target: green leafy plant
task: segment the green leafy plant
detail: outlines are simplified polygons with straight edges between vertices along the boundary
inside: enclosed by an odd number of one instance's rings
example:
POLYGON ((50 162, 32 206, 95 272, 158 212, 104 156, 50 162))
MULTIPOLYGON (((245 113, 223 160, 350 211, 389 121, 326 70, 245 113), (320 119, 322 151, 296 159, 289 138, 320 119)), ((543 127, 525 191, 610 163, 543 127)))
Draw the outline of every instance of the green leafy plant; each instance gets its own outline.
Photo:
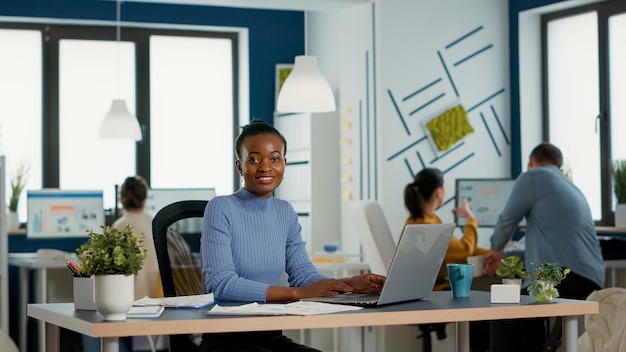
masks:
POLYGON ((612 165, 612 173, 614 184, 614 192, 616 197, 619 204, 626 204, 626 160, 615 160, 612 165))
POLYGON ((564 278, 572 271, 568 268, 563 268, 556 264, 544 262, 532 263, 535 279, 529 283, 528 292, 530 296, 536 297, 537 302, 543 303, 559 297, 559 293, 555 286, 561 283, 564 278))
POLYGON ((123 231, 120 231, 114 227, 110 226, 102 226, 103 234, 96 233, 91 230, 88 231, 89 239, 77 249, 79 262, 78 267, 80 274, 89 276, 96 275, 114 275, 118 274, 129 275, 137 274, 142 267, 144 260, 147 256, 147 252, 143 247, 144 234, 143 233, 138 237, 134 236, 130 225, 126 225, 123 231))
POLYGON ((518 278, 525 279, 529 277, 530 273, 524 270, 524 265, 518 256, 509 256, 500 260, 503 264, 496 269, 496 274, 501 277, 509 279, 514 279, 518 278))
POLYGON ((18 203, 20 198, 21 193, 25 186, 27 180, 26 175, 28 172, 30 167, 25 163, 21 163, 15 173, 12 177, 10 182, 11 184, 11 195, 8 208, 10 212, 16 212, 18 207, 18 203))

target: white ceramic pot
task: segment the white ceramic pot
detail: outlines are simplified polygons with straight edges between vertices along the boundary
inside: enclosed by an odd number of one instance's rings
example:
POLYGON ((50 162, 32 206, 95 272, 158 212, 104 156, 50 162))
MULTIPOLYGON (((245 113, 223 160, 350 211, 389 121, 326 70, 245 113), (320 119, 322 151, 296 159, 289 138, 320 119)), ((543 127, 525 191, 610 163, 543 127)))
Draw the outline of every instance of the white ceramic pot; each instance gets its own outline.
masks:
MULTIPOLYGON (((540 284, 542 288, 541 291, 541 293, 545 294, 546 292, 555 288, 555 286, 553 283, 546 281, 539 281, 540 284)), ((552 301, 554 297, 546 294, 546 301, 548 302, 552 301)))
POLYGON ((132 306, 134 301, 134 275, 100 275, 94 277, 94 300, 96 308, 101 315, 103 320, 108 321, 115 321, 126 320, 128 312, 132 306))
POLYGON ((615 227, 620 228, 626 228, 626 203, 622 203, 624 204, 616 204, 615 215, 615 227))
POLYGON ((19 230, 20 223, 19 222, 19 218, 17 212, 9 211, 7 215, 7 231, 11 233, 16 232, 19 230))

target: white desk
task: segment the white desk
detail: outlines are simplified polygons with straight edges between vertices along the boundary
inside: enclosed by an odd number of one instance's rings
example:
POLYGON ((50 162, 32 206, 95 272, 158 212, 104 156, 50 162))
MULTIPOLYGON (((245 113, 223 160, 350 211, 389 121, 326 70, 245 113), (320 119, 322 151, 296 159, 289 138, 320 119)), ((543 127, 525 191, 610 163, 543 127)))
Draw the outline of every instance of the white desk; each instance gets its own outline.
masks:
MULTIPOLYGON (((43 259, 38 257, 36 253, 9 253, 9 265, 15 266, 19 267, 20 293, 20 308, 19 312, 20 326, 19 347, 21 351, 27 351, 27 307, 29 294, 30 290, 29 285, 29 271, 34 269, 36 277, 35 276, 36 292, 35 299, 37 303, 48 303, 47 276, 47 269, 57 269, 66 267, 66 259, 43 259)), ((44 351, 45 332, 43 322, 39 322, 39 351, 44 351)))
POLYGON ((605 266, 605 270, 609 271, 609 282, 604 287, 615 287, 617 281, 617 277, 618 269, 626 268, 626 259, 617 259, 613 260, 604 260, 605 266))
POLYGON ((209 332, 234 332, 374 326, 422 324, 449 322, 457 322, 457 351, 469 352, 469 321, 533 318, 538 317, 563 317, 563 344, 566 352, 577 352, 578 316, 599 313, 599 302, 562 299, 556 299, 550 304, 536 304, 534 298, 522 295, 520 304, 491 304, 489 292, 472 291, 469 299, 453 299, 450 291, 440 291, 423 300, 333 314, 331 319, 328 315, 294 316, 206 316, 203 310, 167 309, 160 318, 150 319, 131 319, 119 322, 103 322, 97 311, 74 311, 72 303, 28 304, 28 316, 46 322, 46 348, 48 352, 59 352, 59 326, 90 336, 103 338, 102 351, 111 352, 118 352, 118 338, 124 336, 135 336, 202 333, 209 332))

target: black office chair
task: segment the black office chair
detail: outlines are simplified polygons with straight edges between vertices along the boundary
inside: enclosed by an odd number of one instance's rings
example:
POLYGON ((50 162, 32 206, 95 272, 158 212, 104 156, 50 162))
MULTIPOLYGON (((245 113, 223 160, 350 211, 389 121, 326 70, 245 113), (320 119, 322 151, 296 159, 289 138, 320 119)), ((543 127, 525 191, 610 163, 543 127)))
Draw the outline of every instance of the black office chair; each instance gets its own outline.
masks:
MULTIPOLYGON (((193 258, 189 241, 193 241, 192 247, 199 248, 200 235, 196 234, 191 239, 188 235, 186 239, 171 228, 179 220, 194 218, 202 218, 208 200, 186 200, 173 203, 163 208, 155 215, 152 225, 154 242, 164 296, 169 297, 204 293, 202 282, 200 264, 198 259, 193 258)), ((169 335, 170 352, 182 352, 197 350, 198 346, 192 339, 192 335, 169 335)))

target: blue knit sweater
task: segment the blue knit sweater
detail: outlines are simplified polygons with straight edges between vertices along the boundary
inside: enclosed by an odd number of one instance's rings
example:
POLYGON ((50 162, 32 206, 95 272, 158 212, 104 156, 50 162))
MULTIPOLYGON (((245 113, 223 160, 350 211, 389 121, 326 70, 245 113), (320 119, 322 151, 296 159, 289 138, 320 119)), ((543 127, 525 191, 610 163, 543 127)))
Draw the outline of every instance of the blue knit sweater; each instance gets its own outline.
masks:
POLYGON ((259 198, 243 188, 231 195, 214 197, 207 205, 204 215, 201 242, 202 273, 205 292, 213 292, 218 301, 250 301, 265 302, 267 290, 271 286, 278 286, 281 275, 286 271, 290 286, 301 287, 325 278, 317 271, 311 262, 305 248, 305 243, 301 237, 301 229, 296 212, 288 202, 275 198, 259 198))

